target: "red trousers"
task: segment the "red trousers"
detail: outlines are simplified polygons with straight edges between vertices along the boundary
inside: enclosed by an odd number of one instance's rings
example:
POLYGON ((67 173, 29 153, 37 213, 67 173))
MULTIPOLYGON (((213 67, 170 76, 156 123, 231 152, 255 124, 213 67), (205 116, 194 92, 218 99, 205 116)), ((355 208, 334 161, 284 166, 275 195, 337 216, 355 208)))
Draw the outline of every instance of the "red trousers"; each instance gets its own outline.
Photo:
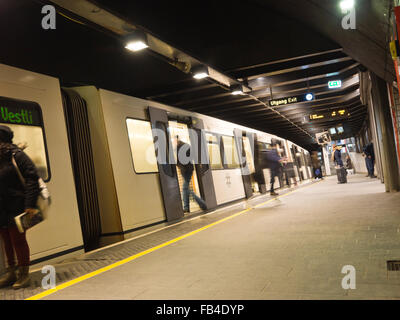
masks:
POLYGON ((30 252, 28 244, 26 238, 26 232, 22 233, 19 232, 16 226, 12 226, 5 228, 0 228, 0 234, 2 238, 4 245, 5 252, 7 260, 9 266, 16 266, 14 251, 17 257, 19 266, 29 266, 30 262, 30 252))

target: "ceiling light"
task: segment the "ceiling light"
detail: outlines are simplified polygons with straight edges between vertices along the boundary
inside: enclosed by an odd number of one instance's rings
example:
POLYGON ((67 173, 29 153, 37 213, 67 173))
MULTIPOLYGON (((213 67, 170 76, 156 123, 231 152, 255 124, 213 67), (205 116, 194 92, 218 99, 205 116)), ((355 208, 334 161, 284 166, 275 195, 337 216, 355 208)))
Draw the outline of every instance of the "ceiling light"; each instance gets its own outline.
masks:
POLYGON ((243 89, 242 85, 238 84, 240 85, 232 85, 231 88, 232 94, 235 95, 243 94, 243 89))
POLYGON ((208 67, 206 66, 201 66, 203 65, 199 66, 198 66, 192 69, 193 77, 196 79, 203 79, 209 76, 208 67))
POLYGON ((346 12, 354 8, 354 0, 342 0, 340 3, 340 7, 342 10, 342 12, 346 12))
POLYGON ((147 39, 146 34, 138 30, 137 30, 132 33, 131 33, 124 37, 125 48, 131 51, 135 52, 148 48, 147 39))
POLYGON ((311 93, 307 93, 305 97, 307 101, 310 101, 314 99, 314 95, 311 93))

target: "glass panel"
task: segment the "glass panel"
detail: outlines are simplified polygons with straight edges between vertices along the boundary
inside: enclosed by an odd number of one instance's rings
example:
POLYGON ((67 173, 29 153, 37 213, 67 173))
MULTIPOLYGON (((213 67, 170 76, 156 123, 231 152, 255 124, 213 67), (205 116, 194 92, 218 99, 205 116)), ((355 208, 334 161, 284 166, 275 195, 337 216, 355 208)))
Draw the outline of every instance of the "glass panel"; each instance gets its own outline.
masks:
POLYGON ((224 136, 222 136, 223 146, 224 144, 225 163, 229 169, 240 168, 239 159, 237 152, 237 150, 235 144, 234 137, 224 136))
POLYGON ((206 138, 208 147, 209 158, 209 162, 211 166, 211 169, 215 170, 218 169, 223 169, 223 165, 221 157, 220 148, 218 142, 217 136, 210 134, 206 134, 206 138))
POLYGON ((138 173, 153 173, 158 172, 157 160, 156 157, 151 126, 150 122, 141 120, 131 119, 126 120, 127 123, 128 133, 133 160, 135 172, 138 173))
POLYGON ((39 176, 46 181, 49 177, 45 146, 43 132, 42 128, 37 126, 28 126, 22 125, 6 124, 14 133, 13 143, 20 146, 24 151, 30 158, 34 163, 38 171, 39 176))

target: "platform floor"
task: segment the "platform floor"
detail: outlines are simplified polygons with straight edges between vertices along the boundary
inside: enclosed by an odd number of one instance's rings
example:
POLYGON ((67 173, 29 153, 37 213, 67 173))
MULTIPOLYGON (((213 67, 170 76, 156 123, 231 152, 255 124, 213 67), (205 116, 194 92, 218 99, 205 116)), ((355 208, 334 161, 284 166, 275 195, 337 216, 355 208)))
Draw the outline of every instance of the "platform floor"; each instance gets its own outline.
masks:
POLYGON ((367 178, 362 175, 348 176, 349 184, 339 185, 335 177, 330 177, 319 182, 301 186, 275 199, 265 196, 251 200, 232 208, 207 215, 91 254, 56 265, 59 281, 67 286, 51 293, 40 288, 29 288, 16 294, 9 290, 0 290, 4 298, 26 298, 30 295, 44 293, 36 298, 53 299, 241 299, 400 299, 400 271, 387 271, 387 260, 400 260, 400 194, 385 193, 383 185, 376 179, 367 178), (345 274, 340 273, 344 265, 353 265, 356 271, 356 289, 342 289, 342 280, 345 274), (133 256, 132 260, 101 273, 95 274, 98 269, 133 256), (70 281, 86 272, 93 272, 88 279, 78 279, 73 285, 70 281), (156 250, 150 249, 162 245, 156 250))

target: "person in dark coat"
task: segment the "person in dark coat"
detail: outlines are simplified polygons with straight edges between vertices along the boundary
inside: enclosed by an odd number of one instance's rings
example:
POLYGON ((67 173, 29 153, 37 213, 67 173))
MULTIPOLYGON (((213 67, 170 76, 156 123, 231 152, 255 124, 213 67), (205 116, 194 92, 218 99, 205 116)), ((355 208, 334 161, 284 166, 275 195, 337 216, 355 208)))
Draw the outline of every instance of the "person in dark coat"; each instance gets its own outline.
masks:
POLYGON ((281 165, 284 159, 282 159, 279 155, 277 150, 278 146, 278 144, 274 144, 274 145, 271 144, 272 149, 267 152, 268 162, 269 160, 270 176, 271 176, 270 183, 270 195, 275 196, 280 195, 274 191, 274 187, 275 177, 279 177, 280 173, 281 165))
POLYGON ((8 265, 6 274, 0 278, 0 287, 13 285, 13 288, 16 289, 28 286, 30 281, 29 276, 30 252, 26 237, 26 233, 20 233, 17 228, 14 219, 18 215, 24 212, 32 213, 36 212, 36 204, 40 191, 38 181, 39 177, 35 166, 29 157, 20 149, 12 143, 13 133, 9 127, 0 124, 0 232, 3 242, 8 265), (25 186, 21 181, 15 168, 12 161, 13 156, 19 169, 25 181, 25 186), (14 252, 18 260, 18 269, 17 267, 14 252))
POLYGON ((333 160, 337 166, 342 167, 344 166, 343 163, 341 156, 341 152, 339 147, 334 144, 333 147, 334 152, 333 153, 332 158, 333 156, 333 160))
POLYGON ((375 174, 374 176, 375 157, 373 144, 374 143, 370 142, 363 148, 363 152, 365 156, 365 160, 368 173, 368 176, 371 178, 376 178, 375 174))
POLYGON ((190 158, 190 145, 181 141, 177 135, 175 139, 177 146, 177 165, 181 172, 183 179, 182 194, 184 205, 184 212, 186 213, 190 212, 190 203, 189 198, 191 194, 195 200, 198 204, 202 210, 207 210, 207 206, 204 200, 197 196, 193 191, 190 186, 192 175, 194 170, 194 166, 190 158))

